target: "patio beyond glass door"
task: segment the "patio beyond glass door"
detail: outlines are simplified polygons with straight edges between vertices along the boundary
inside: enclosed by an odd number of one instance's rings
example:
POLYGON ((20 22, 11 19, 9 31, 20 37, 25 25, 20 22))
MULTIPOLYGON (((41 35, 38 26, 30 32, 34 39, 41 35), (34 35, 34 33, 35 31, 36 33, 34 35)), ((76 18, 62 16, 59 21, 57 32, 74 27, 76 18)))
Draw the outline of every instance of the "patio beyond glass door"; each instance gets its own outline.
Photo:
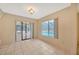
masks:
POLYGON ((21 29, 22 23, 18 21, 17 23, 16 21, 16 41, 21 41, 22 37, 22 27, 21 29))
POLYGON ((23 40, 27 39, 31 39, 32 37, 32 24, 30 23, 23 23, 23 40))
POLYGON ((17 22, 16 25, 16 40, 18 41, 19 40, 23 40, 32 39, 33 37, 33 26, 34 28, 33 24, 28 22, 29 23, 21 22, 17 22))
POLYGON ((31 33, 32 35, 31 30, 31 24, 28 23, 27 26, 27 31, 26 36, 27 34, 27 39, 31 39, 31 33))

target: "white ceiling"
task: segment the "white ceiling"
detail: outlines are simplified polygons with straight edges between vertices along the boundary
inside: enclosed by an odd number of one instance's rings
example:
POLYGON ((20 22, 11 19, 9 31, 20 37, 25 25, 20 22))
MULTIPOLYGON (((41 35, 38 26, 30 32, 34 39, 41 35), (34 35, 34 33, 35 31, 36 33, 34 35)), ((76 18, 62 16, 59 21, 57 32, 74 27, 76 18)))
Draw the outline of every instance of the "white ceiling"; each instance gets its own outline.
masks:
POLYGON ((72 4, 66 3, 3 3, 5 4, 1 3, 0 4, 0 9, 1 9, 5 12, 13 14, 22 16, 36 19, 40 18, 55 12, 67 7, 71 5, 72 4), (29 14, 27 11, 28 6, 29 7, 33 7, 35 11, 34 15, 29 14))

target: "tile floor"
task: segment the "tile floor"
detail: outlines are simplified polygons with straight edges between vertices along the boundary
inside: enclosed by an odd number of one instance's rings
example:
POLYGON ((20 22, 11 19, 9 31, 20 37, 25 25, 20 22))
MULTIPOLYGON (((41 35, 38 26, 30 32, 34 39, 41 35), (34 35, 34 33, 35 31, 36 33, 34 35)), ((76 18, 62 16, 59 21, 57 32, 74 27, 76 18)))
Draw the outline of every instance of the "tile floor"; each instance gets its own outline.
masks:
POLYGON ((62 50, 61 52, 58 48, 57 50, 56 48, 51 46, 44 42, 43 41, 30 39, 31 40, 28 40, 17 42, 8 46, 4 46, 6 47, 0 49, 0 55, 60 55, 64 54, 62 50))

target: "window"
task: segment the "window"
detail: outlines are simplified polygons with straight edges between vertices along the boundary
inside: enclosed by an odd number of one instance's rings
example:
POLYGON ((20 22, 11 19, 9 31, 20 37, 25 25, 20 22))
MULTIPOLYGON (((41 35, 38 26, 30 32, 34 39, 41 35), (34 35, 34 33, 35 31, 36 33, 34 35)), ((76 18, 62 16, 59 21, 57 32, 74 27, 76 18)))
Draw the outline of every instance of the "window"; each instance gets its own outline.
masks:
POLYGON ((49 35, 48 30, 48 21, 46 21, 42 23, 42 35, 44 36, 48 36, 49 35))
POLYGON ((54 20, 50 20, 49 22, 48 20, 49 29, 48 27, 49 31, 49 36, 52 37, 50 36, 54 37, 54 29, 55 23, 54 25, 54 20))
POLYGON ((33 24, 28 22, 27 23, 18 21, 17 23, 16 21, 16 41, 24 40, 33 38, 34 33, 33 30, 33 24))
POLYGON ((42 22, 41 28, 42 26, 41 32, 42 36, 50 37, 57 38, 57 21, 55 20, 48 20, 50 21, 46 21, 42 22))

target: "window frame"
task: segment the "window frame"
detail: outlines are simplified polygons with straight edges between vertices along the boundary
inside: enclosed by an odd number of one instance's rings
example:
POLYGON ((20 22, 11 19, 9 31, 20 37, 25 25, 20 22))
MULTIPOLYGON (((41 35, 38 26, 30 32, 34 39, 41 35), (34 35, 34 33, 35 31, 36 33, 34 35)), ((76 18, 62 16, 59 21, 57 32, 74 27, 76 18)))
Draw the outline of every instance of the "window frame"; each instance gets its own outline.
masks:
POLYGON ((42 21, 41 26, 41 35, 44 37, 49 38, 58 39, 58 19, 56 18, 57 19, 46 20, 42 21), (42 23, 46 21, 48 21, 48 36, 42 35, 42 23), (49 29, 50 31, 49 26, 49 22, 52 20, 54 20, 54 38, 53 36, 49 36, 49 31, 50 33, 49 29))

